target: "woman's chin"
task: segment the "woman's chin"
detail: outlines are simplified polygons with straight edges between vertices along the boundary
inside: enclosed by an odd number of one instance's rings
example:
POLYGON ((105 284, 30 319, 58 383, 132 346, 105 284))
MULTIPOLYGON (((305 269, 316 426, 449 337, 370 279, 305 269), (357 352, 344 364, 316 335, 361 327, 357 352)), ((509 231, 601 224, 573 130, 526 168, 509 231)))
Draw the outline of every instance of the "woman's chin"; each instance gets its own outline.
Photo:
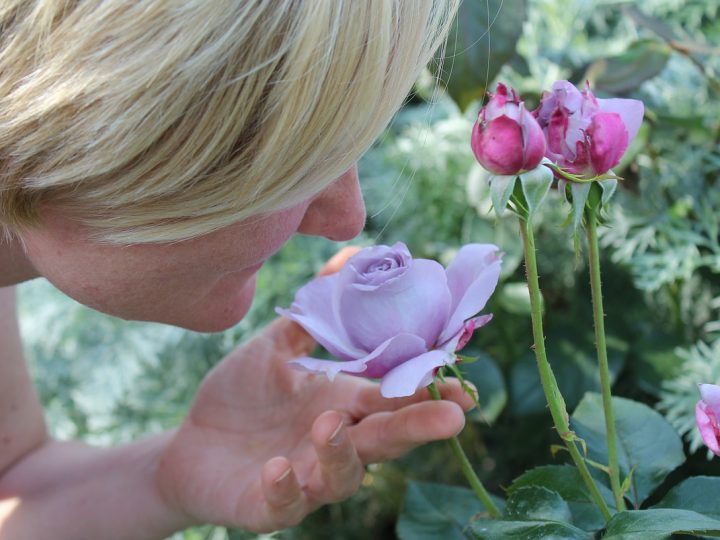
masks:
POLYGON ((226 330, 234 326, 243 319, 250 309, 254 298, 256 285, 256 278, 254 274, 237 292, 219 289, 205 299, 201 306, 197 306, 190 312, 181 317, 176 316, 167 321, 170 324, 198 332, 212 333, 226 330))

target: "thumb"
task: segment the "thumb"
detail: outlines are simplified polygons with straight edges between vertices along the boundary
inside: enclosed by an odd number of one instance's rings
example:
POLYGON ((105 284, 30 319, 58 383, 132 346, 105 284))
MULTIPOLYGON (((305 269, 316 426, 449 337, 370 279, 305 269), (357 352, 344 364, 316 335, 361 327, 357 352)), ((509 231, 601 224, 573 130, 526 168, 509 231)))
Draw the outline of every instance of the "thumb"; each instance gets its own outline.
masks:
POLYGON ((350 258, 361 250, 361 248, 357 246, 347 246, 338 251, 335 255, 328 260, 318 273, 318 276, 324 276, 338 272, 344 265, 347 261, 350 258))
MULTIPOLYGON (((264 336, 272 341, 278 346, 282 347, 291 352, 293 356, 302 356, 310 354, 317 345, 315 340, 297 323, 283 317, 280 317, 272 322, 264 331, 264 336)), ((360 248, 356 246, 349 246, 343 248, 327 261, 318 273, 318 277, 335 273, 339 271, 348 259, 358 252, 360 248)))

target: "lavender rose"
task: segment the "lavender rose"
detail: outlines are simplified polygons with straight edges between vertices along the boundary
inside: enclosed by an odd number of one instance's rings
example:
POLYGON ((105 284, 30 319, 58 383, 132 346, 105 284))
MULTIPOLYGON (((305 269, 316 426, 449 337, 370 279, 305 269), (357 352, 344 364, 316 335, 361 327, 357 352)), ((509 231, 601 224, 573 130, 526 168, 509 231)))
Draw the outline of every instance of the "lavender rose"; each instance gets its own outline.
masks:
POLYGON ((318 278, 301 288, 289 310, 277 308, 278 313, 300 324, 339 361, 302 357, 292 361, 296 366, 312 372, 326 373, 331 380, 340 371, 372 378, 381 378, 381 394, 386 397, 408 396, 431 383, 437 368, 456 361, 454 352, 464 346, 474 330, 490 321, 491 315, 476 316, 484 307, 498 283, 501 261, 496 246, 488 244, 470 244, 463 247, 446 269, 433 260, 413 259, 404 243, 398 243, 393 246, 375 246, 364 249, 351 258, 338 273, 318 278))

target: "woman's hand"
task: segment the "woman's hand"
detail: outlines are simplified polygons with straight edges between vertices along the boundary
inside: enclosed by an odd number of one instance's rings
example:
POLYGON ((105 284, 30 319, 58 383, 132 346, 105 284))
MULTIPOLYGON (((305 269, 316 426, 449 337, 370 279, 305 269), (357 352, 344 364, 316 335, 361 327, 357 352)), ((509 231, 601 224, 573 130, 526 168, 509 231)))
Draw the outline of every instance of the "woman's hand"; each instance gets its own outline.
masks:
MULTIPOLYGON (((456 435, 464 425, 463 409, 472 407, 472 400, 455 384, 440 386, 446 401, 431 402, 426 391, 404 399, 386 399, 380 395, 378 385, 367 380, 340 374, 332 383, 325 377, 302 372, 288 367, 287 360, 311 353, 316 343, 301 327, 286 319, 277 319, 258 335, 232 353, 211 371, 202 384, 187 418, 162 454, 157 476, 160 493, 171 509, 178 512, 188 524, 207 522, 239 527, 258 532, 270 531, 294 525, 319 506, 347 498, 358 489, 363 477, 365 464, 393 459, 422 444, 456 435)), ((344 250, 329 262, 323 273, 335 272, 354 251, 344 250)))

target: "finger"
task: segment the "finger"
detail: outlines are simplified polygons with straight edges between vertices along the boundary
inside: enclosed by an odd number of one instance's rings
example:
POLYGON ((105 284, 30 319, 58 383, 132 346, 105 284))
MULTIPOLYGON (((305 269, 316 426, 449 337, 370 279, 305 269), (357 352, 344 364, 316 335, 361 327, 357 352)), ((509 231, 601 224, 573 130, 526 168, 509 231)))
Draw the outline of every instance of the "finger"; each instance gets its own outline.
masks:
MULTIPOLYGON (((280 348, 286 350, 292 356, 302 356, 309 355, 316 347, 318 343, 300 325, 286 318, 280 317, 272 322, 259 337, 263 338, 276 349, 280 348)), ((351 256, 358 252, 361 248, 349 246, 342 249, 329 260, 318 273, 319 277, 337 272, 351 256)))
POLYGON ((312 440, 318 459, 318 466, 308 486, 308 492, 312 498, 324 503, 336 502, 344 499, 355 493, 361 484, 365 471, 340 413, 336 411, 327 411, 319 416, 312 425, 312 440))
POLYGON ((338 251, 332 258, 328 260, 318 273, 318 276, 323 276, 335 273, 339 271, 347 261, 351 257, 361 250, 361 248, 354 246, 347 246, 338 251))
POLYGON ((282 350, 287 351, 289 357, 305 356, 310 354, 317 347, 317 342, 298 324, 291 320, 280 317, 271 322, 265 329, 262 335, 275 350, 282 350))
POLYGON ((396 458, 406 453, 413 448, 428 442, 447 439, 457 435, 464 427, 465 417, 462 409, 456 402, 444 401, 428 401, 412 404, 393 412, 381 412, 369 416, 352 428, 352 438, 355 443, 359 457, 363 463, 374 463, 396 458))
MULTIPOLYGON (((433 399, 426 387, 421 389, 411 396, 403 398, 386 398, 381 395, 379 385, 375 384, 369 384, 358 392, 356 401, 353 405, 353 413, 358 419, 382 411, 394 411, 410 405, 433 399)), ((453 378, 449 378, 443 383, 435 383, 440 392, 442 399, 456 403, 465 411, 472 409, 474 405, 473 399, 462 387, 459 381, 453 378)), ((473 392, 477 392, 475 387, 470 381, 466 382, 473 392)))
POLYGON ((264 464, 261 476, 262 489, 265 501, 265 510, 267 514, 268 526, 267 528, 273 530, 290 527, 299 524, 309 511, 309 505, 306 497, 299 484, 289 461, 283 457, 275 457, 264 464))

